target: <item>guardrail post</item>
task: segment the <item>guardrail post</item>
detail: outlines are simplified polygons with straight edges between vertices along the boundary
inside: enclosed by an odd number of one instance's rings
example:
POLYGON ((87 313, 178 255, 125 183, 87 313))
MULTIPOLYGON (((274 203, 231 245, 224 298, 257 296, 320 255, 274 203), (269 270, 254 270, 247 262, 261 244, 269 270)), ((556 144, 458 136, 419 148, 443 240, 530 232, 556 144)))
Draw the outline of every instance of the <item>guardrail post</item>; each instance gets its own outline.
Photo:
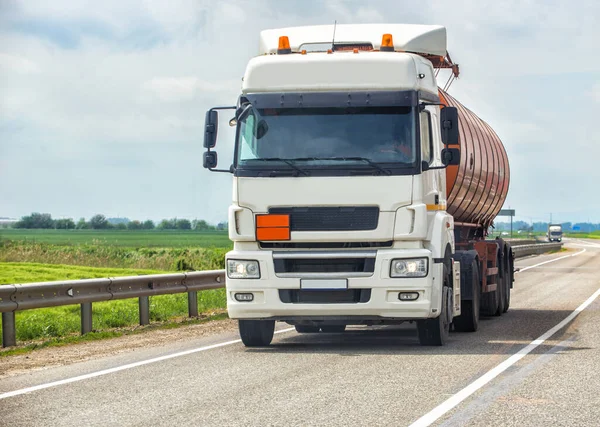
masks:
POLYGON ((149 323, 149 297, 147 296, 140 296, 139 299, 139 311, 140 325, 148 325, 149 323))
POLYGON ((92 331, 92 302, 87 303, 83 303, 79 305, 81 305, 81 334, 83 335, 92 331))
POLYGON ((2 347, 16 346, 16 339, 15 316, 15 312, 2 312, 2 347))
POLYGON ((192 291, 188 292, 188 307, 189 317, 197 317, 198 315, 198 308, 197 291, 192 291))

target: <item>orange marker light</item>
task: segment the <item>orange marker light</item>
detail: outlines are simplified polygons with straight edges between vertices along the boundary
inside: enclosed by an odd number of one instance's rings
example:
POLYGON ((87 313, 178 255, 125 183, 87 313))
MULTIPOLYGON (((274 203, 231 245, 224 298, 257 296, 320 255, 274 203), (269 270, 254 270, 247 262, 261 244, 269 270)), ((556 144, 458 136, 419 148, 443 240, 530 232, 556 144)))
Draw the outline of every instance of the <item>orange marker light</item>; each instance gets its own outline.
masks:
POLYGON ((277 53, 280 54, 287 54, 291 53, 291 49, 289 39, 287 36, 279 36, 279 41, 277 53))
POLYGON ((273 241, 290 240, 291 236, 290 223, 290 216, 286 214, 261 214, 256 216, 256 239, 259 241, 273 241))
POLYGON ((258 228, 256 231, 256 237, 258 241, 275 241, 290 240, 290 228, 258 228))
POLYGON ((393 39, 392 34, 384 34, 382 38, 382 42, 381 44, 380 51, 386 51, 386 52, 390 51, 394 51, 393 39))
POLYGON ((267 227, 289 227, 289 215, 283 214, 279 215, 271 214, 266 215, 256 215, 256 225, 258 228, 267 227))

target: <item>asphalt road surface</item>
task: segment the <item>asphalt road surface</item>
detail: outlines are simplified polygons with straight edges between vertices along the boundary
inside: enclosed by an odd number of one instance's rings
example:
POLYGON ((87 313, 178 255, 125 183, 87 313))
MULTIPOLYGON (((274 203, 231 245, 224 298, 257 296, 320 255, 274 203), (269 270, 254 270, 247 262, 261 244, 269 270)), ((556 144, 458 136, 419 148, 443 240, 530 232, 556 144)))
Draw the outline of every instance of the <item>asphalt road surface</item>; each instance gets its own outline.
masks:
POLYGON ((449 344, 440 348, 419 346, 414 325, 371 328, 353 327, 343 334, 299 334, 282 324, 270 348, 246 349, 235 334, 217 335, 188 342, 183 346, 160 346, 66 366, 9 377, 0 382, 0 426, 164 425, 168 426, 251 425, 262 426, 383 425, 396 426, 413 425, 481 426, 600 425, 600 296, 600 258, 600 241, 572 240, 567 243, 570 251, 518 260, 516 266, 522 269, 517 275, 509 312, 498 318, 484 318, 477 333, 452 333, 449 344))

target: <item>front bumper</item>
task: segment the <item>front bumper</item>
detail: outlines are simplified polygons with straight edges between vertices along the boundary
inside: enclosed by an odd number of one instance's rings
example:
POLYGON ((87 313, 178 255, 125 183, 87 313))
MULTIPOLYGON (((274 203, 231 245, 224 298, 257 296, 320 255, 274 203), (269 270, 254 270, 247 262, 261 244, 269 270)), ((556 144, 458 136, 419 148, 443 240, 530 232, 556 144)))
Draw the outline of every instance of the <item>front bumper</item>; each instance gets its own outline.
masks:
MULTIPOLYGON (((227 259, 258 260, 260 267, 261 279, 226 279, 227 301, 229 316, 236 319, 269 319, 299 321, 320 318, 336 318, 385 319, 407 320, 437 317, 440 312, 441 303, 440 292, 436 290, 434 283, 440 283, 442 264, 434 263, 430 251, 423 249, 386 249, 377 251, 375 262, 374 273, 367 277, 353 277, 352 273, 347 273, 348 289, 369 289, 370 297, 367 302, 304 303, 283 302, 280 296, 280 290, 301 290, 301 277, 280 277, 274 272, 273 251, 232 251, 225 255, 227 259), (429 271, 427 276, 422 278, 389 278, 391 260, 398 258, 414 258, 426 256, 429 260, 429 271), (418 292, 419 296, 415 301, 399 301, 399 292, 418 292), (233 295, 237 293, 251 293, 255 296, 253 302, 238 302, 233 295)), ((318 278, 315 272, 311 278, 318 278)))

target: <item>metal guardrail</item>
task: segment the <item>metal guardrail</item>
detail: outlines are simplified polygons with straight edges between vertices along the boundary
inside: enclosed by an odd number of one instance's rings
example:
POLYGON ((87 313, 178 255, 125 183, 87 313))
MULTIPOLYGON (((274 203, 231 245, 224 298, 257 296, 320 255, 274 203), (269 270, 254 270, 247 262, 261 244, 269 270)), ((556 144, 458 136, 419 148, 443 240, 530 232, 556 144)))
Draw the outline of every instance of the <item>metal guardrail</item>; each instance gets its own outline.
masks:
MULTIPOLYGON (((183 293, 188 293, 188 313, 190 317, 198 316, 197 291, 222 288, 225 284, 225 270, 213 270, 170 274, 146 275, 141 276, 49 282, 11 285, 0 285, 0 313, 2 313, 2 343, 3 347, 16 345, 15 311, 77 304, 81 305, 81 334, 92 332, 92 303, 97 302, 134 298, 139 298, 139 312, 140 326, 149 324, 149 296, 183 293)), ((514 244, 512 241, 512 248, 516 258, 535 254, 539 254, 561 248, 563 243, 514 244)))
POLYGON ((149 324, 149 296, 183 293, 188 293, 188 312, 190 317, 198 316, 197 291, 222 288, 225 284, 225 270, 213 270, 170 274, 164 274, 98 279, 92 279, 10 285, 0 285, 0 313, 2 313, 2 347, 16 346, 15 311, 77 304, 81 305, 81 334, 92 332, 92 303, 131 298, 139 298, 139 316, 141 325, 149 324))
POLYGON ((554 250, 560 250, 564 244, 561 242, 557 242, 555 243, 541 243, 525 245, 511 246, 516 258, 527 256, 529 255, 540 254, 554 250))

